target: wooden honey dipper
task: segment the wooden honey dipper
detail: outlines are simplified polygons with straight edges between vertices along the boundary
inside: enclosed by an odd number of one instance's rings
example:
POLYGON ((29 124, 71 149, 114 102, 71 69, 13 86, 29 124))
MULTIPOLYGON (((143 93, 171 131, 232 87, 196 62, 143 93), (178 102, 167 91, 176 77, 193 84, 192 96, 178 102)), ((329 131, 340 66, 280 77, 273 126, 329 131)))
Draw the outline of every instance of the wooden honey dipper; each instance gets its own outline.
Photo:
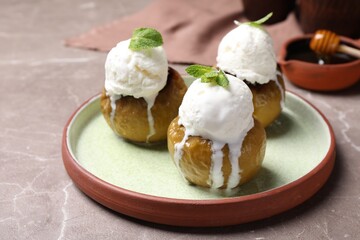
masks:
POLYGON ((320 30, 316 31, 310 42, 310 48, 317 53, 321 55, 330 55, 335 53, 336 52, 341 52, 355 57, 360 58, 360 50, 347 46, 343 44, 340 44, 340 40, 339 36, 332 32, 327 30, 320 30))

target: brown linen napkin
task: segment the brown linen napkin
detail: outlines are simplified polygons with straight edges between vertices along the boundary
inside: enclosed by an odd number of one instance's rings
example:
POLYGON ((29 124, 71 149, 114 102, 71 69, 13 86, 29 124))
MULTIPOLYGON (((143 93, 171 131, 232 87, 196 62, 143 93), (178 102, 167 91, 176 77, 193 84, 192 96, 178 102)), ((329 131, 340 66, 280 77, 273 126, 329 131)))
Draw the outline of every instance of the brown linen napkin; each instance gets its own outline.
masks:
MULTIPOLYGON (((81 35, 66 40, 65 45, 72 47, 76 47, 100 51, 108 51, 120 41, 130 38, 134 29, 140 27, 152 27, 157 29, 162 35, 164 39, 164 47, 166 51, 169 62, 174 63, 197 63, 209 65, 215 65, 218 45, 221 39, 227 32, 236 27, 232 20, 246 21, 243 16, 243 7, 240 0, 224 0, 220 1, 204 0, 176 0, 172 1, 160 0, 155 0, 142 10, 133 15, 118 19, 104 26, 96 27, 88 32, 81 35)), ((294 16, 290 16, 287 21, 267 27, 269 33, 273 36, 276 50, 278 50, 281 43, 291 36, 301 34, 301 31, 297 24, 294 16)))

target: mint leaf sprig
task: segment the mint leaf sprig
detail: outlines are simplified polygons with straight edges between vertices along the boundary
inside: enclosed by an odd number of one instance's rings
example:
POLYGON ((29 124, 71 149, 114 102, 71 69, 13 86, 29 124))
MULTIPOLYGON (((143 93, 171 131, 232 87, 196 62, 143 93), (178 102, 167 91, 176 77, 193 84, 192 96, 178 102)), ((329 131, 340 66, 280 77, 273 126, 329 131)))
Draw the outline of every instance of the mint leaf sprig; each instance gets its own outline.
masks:
MULTIPOLYGON (((244 23, 254 27, 261 28, 262 28, 262 24, 266 22, 266 21, 272 17, 273 13, 274 12, 271 12, 262 18, 256 21, 250 22, 248 22, 244 23)), ((243 24, 239 22, 240 21, 235 20, 234 23, 239 26, 239 25, 243 24)))
POLYGON ((163 44, 163 40, 161 35, 156 29, 150 28, 138 28, 136 29, 135 29, 132 35, 129 46, 129 49, 136 51, 154 48, 162 45, 163 44))
POLYGON ((191 65, 184 70, 190 75, 197 78, 201 78, 201 82, 205 83, 209 83, 216 84, 225 88, 229 86, 229 81, 226 76, 224 72, 220 69, 217 69, 209 66, 197 65, 191 65))

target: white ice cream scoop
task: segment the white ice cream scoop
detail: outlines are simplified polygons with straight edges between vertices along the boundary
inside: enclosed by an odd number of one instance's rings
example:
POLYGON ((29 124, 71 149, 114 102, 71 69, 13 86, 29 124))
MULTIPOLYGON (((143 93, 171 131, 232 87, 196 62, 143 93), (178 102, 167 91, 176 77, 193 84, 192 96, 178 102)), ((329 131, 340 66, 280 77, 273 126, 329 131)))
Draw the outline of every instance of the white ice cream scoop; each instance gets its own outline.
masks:
POLYGON ((253 84, 257 83, 262 84, 269 82, 271 80, 276 80, 276 69, 277 63, 272 40, 270 36, 263 28, 251 26, 251 25, 244 22, 224 36, 219 45, 217 59, 217 66, 224 71, 232 74, 243 80, 246 80, 253 84))
POLYGON ((190 136, 200 136, 207 139, 224 143, 232 143, 241 142, 246 133, 253 127, 253 115, 254 108, 252 102, 252 93, 246 84, 235 77, 230 75, 226 75, 229 81, 229 85, 225 88, 216 84, 210 83, 202 83, 200 79, 195 80, 190 86, 184 97, 183 101, 179 109, 179 124, 183 125, 190 136))
POLYGON ((108 95, 113 96, 115 95, 130 96, 137 98, 143 97, 148 98, 156 95, 166 84, 168 72, 168 61, 164 50, 162 46, 144 50, 134 51, 129 49, 130 39, 117 43, 116 47, 112 48, 107 57, 105 64, 105 88, 108 95))

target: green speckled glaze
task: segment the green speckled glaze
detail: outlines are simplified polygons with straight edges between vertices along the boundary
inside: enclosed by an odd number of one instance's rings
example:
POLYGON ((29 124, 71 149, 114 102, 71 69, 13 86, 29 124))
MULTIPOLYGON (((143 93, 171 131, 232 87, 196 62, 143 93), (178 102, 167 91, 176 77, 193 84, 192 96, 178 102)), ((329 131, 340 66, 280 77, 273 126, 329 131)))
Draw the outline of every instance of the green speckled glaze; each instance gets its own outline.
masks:
POLYGON ((289 183, 305 175, 320 163, 326 155, 330 145, 330 135, 328 127, 319 113, 308 104, 294 94, 286 93, 286 102, 282 114, 272 125, 267 128, 267 147, 263 167, 255 178, 235 191, 229 193, 205 189, 190 185, 181 177, 170 157, 165 144, 151 147, 140 146, 125 141, 113 133, 106 123, 100 111, 99 97, 94 98, 79 111, 70 125, 68 132, 68 145, 71 153, 76 161, 90 173, 105 181, 122 188, 141 193, 157 196, 184 199, 212 199, 251 194, 269 190, 289 183))

